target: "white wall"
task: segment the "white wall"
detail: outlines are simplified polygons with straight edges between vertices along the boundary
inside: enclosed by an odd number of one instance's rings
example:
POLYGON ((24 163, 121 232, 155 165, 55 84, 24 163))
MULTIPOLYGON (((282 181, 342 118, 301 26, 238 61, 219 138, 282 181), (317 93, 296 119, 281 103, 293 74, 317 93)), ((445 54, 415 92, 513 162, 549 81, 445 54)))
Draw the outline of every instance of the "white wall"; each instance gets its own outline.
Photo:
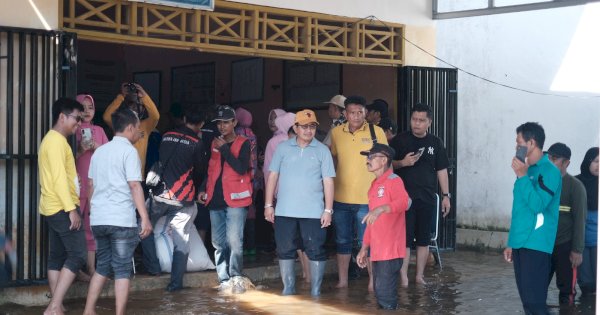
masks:
POLYGON ((432 12, 431 1, 427 0, 377 0, 373 1, 355 0, 291 0, 235 0, 234 2, 246 3, 274 7, 329 14, 341 16, 362 18, 373 15, 384 21, 397 23, 408 24, 416 26, 423 26, 435 24, 431 19, 432 12))
MULTIPOLYGON (((509 228, 514 174, 510 166, 515 147, 516 127, 526 121, 539 122, 546 130, 546 142, 544 149, 558 141, 566 143, 573 151, 569 173, 574 175, 579 173, 579 166, 587 149, 599 143, 600 98, 582 99, 533 95, 493 85, 459 72, 458 93, 458 189, 457 194, 458 224, 466 226, 509 228)), ((566 93, 550 91, 550 87, 568 49, 585 6, 437 21, 436 29, 437 56, 454 64, 489 79, 526 89, 546 93, 566 93)), ((588 64, 599 61, 591 58, 588 64)), ((582 67, 581 72, 589 70, 582 67)), ((588 38, 592 42, 598 39, 588 38)), ((576 96, 584 94, 568 94, 576 96)))
POLYGON ((58 30, 58 0, 0 0, 0 26, 7 26, 40 29, 49 29, 58 30), (36 12, 36 7, 39 12, 39 14, 36 12))

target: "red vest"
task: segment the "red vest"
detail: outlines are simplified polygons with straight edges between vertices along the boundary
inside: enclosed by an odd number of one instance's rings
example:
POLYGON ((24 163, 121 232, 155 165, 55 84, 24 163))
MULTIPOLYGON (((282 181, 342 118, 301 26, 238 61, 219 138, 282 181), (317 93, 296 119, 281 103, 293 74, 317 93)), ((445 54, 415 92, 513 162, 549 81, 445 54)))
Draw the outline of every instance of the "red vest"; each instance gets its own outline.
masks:
MULTIPOLYGON (((224 198, 226 203, 229 207, 236 208, 246 207, 252 204, 252 192, 251 171, 250 166, 246 173, 242 175, 238 174, 227 162, 223 162, 222 185, 224 198)), ((221 154, 219 150, 215 148, 214 140, 211 146, 212 153, 209 162, 207 183, 206 187, 207 199, 205 204, 209 204, 213 196, 216 182, 221 172, 221 154)), ((231 146, 231 152, 236 159, 239 155, 242 145, 247 139, 241 135, 236 137, 231 146)))

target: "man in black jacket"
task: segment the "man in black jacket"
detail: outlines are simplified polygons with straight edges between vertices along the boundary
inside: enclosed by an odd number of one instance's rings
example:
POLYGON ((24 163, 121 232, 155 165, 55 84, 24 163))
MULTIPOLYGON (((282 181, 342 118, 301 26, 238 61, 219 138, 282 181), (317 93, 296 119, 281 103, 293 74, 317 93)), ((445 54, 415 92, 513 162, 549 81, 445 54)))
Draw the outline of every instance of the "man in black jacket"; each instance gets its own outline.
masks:
MULTIPOLYGON (((153 203, 149 213, 153 226, 161 216, 166 216, 166 222, 172 230, 173 246, 173 258, 171 272, 171 280, 166 289, 168 291, 183 289, 183 276, 186 270, 189 253, 189 234, 193 226, 194 219, 197 214, 196 199, 196 188, 197 179, 202 178, 206 171, 206 152, 198 134, 204 123, 204 118, 202 113, 196 110, 190 110, 184 114, 184 125, 164 134, 159 148, 160 160, 164 170, 161 177, 162 184, 153 189, 153 203)), ((154 247, 154 240, 151 236, 143 249, 154 247)), ((158 264, 157 259, 152 264, 158 264)))

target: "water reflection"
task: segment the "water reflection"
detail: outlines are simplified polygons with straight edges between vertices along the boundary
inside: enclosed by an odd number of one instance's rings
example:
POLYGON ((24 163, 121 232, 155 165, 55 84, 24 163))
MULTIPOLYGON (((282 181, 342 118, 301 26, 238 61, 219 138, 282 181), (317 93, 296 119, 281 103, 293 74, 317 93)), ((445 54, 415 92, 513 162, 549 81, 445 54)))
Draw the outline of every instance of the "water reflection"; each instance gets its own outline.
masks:
MULTIPOLYGON (((128 306, 128 314, 285 314, 468 314, 519 314, 523 313, 514 281, 512 266, 504 262, 500 254, 485 254, 470 252, 444 253, 444 270, 440 271, 434 267, 428 267, 425 278, 429 283, 425 286, 416 286, 412 282, 410 288, 399 288, 399 310, 395 312, 377 310, 377 304, 374 295, 367 292, 367 276, 350 282, 350 289, 335 289, 336 279, 335 275, 325 278, 322 289, 322 296, 317 299, 310 298, 310 285, 303 282, 299 277, 296 282, 298 295, 294 296, 279 296, 283 284, 278 280, 257 284, 258 289, 237 296, 221 294, 209 288, 189 289, 174 293, 169 293, 159 290, 131 294, 128 306)), ((553 283, 548 296, 551 314, 594 314, 595 297, 588 299, 578 299, 575 307, 558 309, 558 291, 553 283)), ((13 314, 40 314, 44 308, 40 307, 9 307, 0 313, 13 314)), ((114 299, 106 298, 99 301, 97 310, 98 314, 114 314, 114 299)), ((75 300, 66 302, 70 314, 82 314, 85 300, 75 300)), ((414 274, 412 267, 408 274, 414 274)))

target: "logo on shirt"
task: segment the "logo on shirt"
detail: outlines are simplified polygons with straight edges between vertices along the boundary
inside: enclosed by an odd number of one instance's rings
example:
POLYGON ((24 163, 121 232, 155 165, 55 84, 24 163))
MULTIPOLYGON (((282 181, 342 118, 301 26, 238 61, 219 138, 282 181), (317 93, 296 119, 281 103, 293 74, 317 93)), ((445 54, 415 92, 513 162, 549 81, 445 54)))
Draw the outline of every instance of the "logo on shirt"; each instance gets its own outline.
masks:
POLYGON ((377 196, 378 198, 382 198, 383 197, 385 192, 385 188, 384 186, 380 186, 377 191, 377 196))
POLYGON ((433 155, 434 155, 434 148, 431 146, 429 146, 428 150, 428 154, 433 155))

